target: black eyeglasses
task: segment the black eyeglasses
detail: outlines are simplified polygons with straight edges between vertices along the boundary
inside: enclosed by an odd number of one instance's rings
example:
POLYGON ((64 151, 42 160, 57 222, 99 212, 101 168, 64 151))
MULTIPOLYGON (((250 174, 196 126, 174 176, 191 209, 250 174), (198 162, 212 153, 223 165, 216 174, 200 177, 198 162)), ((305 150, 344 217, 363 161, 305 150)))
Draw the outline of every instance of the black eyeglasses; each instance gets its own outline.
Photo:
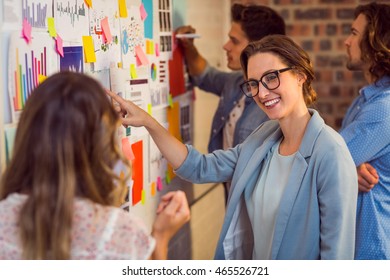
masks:
POLYGON ((269 72, 265 74, 258 80, 254 79, 250 79, 240 85, 241 91, 248 97, 252 98, 256 96, 259 92, 259 85, 260 81, 261 83, 266 89, 271 90, 277 89, 280 85, 280 83, 279 74, 293 69, 295 67, 288 67, 282 69, 269 72))

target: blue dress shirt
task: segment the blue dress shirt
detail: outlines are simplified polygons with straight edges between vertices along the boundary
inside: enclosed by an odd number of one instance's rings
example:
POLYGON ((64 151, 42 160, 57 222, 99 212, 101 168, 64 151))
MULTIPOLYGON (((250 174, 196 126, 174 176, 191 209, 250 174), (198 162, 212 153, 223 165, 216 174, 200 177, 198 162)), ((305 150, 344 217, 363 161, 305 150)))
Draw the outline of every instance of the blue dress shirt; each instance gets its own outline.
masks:
POLYGON ((340 133, 344 138, 351 153, 356 166, 366 162, 370 164, 377 170, 379 177, 379 181, 370 192, 359 192, 357 206, 355 259, 390 259, 390 76, 385 76, 375 84, 371 84, 361 89, 358 96, 349 108, 343 121, 340 133))

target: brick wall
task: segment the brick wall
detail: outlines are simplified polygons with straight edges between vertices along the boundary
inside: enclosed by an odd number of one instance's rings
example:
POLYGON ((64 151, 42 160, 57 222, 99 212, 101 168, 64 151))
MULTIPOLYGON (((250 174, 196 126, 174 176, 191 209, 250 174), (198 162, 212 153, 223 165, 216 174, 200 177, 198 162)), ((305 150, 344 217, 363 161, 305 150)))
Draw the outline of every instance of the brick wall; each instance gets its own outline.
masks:
MULTIPOLYGON (((320 112, 327 124, 336 129, 339 129, 346 110, 365 82, 363 75, 359 72, 351 72, 345 68, 346 54, 346 49, 344 45, 344 41, 350 32, 350 27, 354 17, 354 10, 357 5, 372 2, 365 0, 251 0, 246 0, 236 1, 232 0, 232 3, 238 2, 245 4, 260 4, 269 6, 280 13, 287 23, 287 33, 308 52, 314 64, 316 72, 316 80, 313 85, 318 95, 318 100, 315 106, 320 112)), ((390 4, 390 0, 376 2, 386 3, 390 4)))

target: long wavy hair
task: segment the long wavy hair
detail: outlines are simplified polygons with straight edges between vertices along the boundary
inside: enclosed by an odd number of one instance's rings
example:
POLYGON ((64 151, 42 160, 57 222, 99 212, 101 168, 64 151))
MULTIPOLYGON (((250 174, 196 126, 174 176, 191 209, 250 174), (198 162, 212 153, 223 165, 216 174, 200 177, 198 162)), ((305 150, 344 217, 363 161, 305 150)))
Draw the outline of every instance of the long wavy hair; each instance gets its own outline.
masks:
POLYGON ((371 64, 369 71, 373 77, 375 82, 385 75, 390 75, 390 5, 372 2, 368 4, 358 6, 355 10, 355 18, 362 14, 366 16, 367 23, 360 45, 362 57, 362 60, 371 64))
POLYGON ((291 39, 284 35, 268 35, 260 40, 249 43, 247 47, 242 52, 240 57, 241 65, 245 76, 247 79, 248 62, 250 57, 258 53, 264 53, 268 52, 277 55, 288 67, 292 67, 297 74, 301 73, 306 76, 306 80, 303 85, 303 97, 307 106, 311 105, 316 101, 317 95, 312 86, 312 81, 315 79, 313 66, 309 56, 304 50, 291 39))
POLYGON ((117 145, 116 135, 119 119, 103 89, 94 79, 82 74, 63 72, 51 76, 34 90, 28 100, 19 122, 12 158, 4 174, 0 190, 0 200, 13 193, 27 194, 28 198, 23 206, 19 219, 20 235, 24 259, 70 259, 72 222, 75 197, 85 198, 103 205, 119 205, 126 192, 125 181, 130 174, 123 179, 113 172, 113 167, 121 161, 130 168, 128 161, 123 157, 117 145))

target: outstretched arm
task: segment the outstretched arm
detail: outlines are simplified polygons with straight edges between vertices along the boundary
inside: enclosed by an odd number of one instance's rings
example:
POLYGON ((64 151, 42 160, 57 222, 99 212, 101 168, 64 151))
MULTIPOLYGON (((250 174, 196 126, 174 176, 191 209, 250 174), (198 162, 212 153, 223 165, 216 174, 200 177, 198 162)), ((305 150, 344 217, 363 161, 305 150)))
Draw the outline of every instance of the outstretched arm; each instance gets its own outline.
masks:
POLYGON ((130 101, 126 100, 112 92, 106 89, 107 94, 114 100, 117 102, 119 107, 115 108, 119 111, 122 118, 122 124, 126 126, 133 126, 137 127, 144 126, 148 131, 159 149, 163 155, 173 167, 173 169, 179 168, 186 158, 188 153, 186 146, 172 135, 151 116, 141 108, 130 101))
MULTIPOLYGON (((180 44, 183 48, 189 72, 190 75, 197 76, 201 74, 205 70, 207 63, 206 59, 200 54, 194 44, 194 39, 184 38, 178 38, 180 44)), ((174 32, 177 34, 182 34, 195 33, 195 29, 191 26, 181 26, 174 32)))

